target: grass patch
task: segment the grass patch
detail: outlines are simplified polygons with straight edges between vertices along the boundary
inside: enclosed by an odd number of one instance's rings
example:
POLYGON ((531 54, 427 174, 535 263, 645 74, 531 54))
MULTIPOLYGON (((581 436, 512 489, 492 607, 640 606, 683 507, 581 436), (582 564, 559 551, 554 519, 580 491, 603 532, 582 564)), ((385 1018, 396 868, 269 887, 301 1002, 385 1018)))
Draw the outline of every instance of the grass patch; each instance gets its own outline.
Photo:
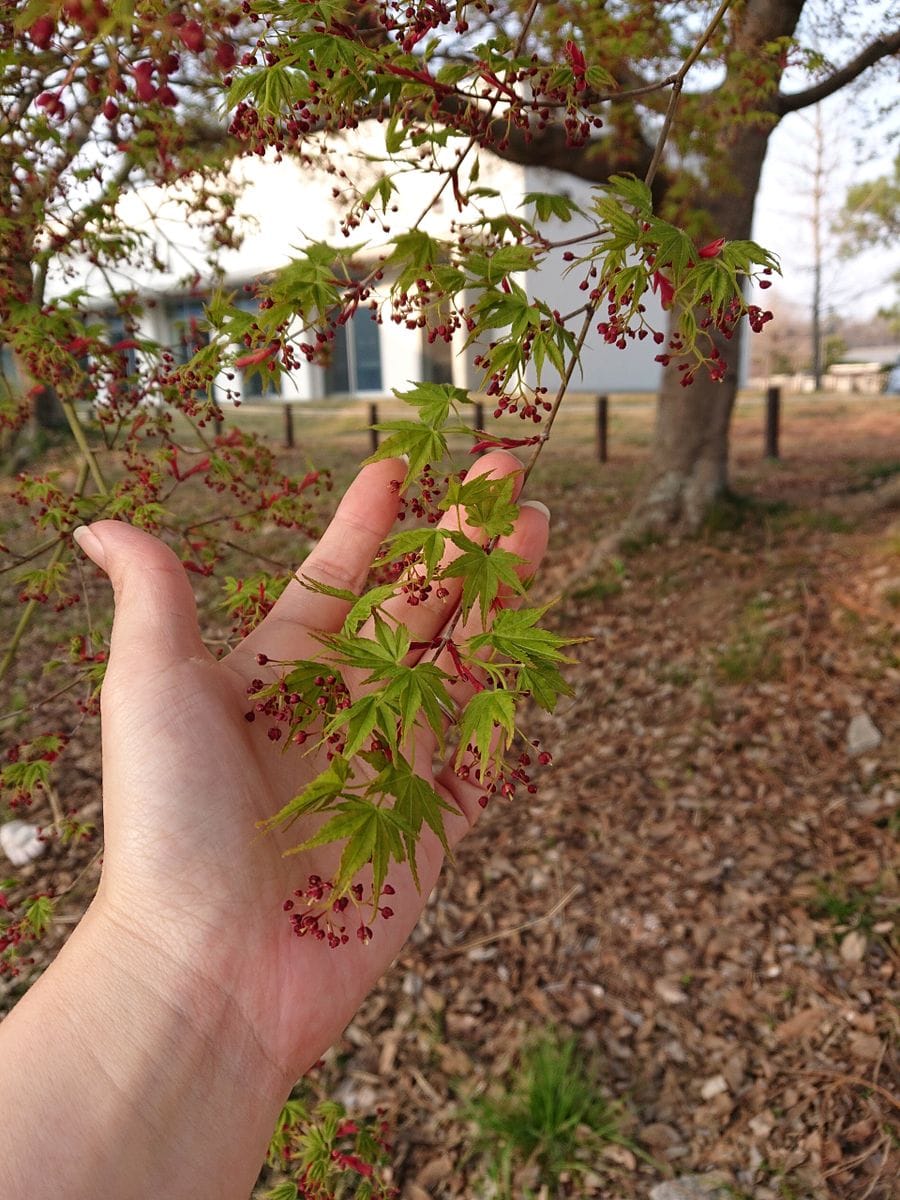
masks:
POLYGON ((665 539, 663 533, 652 529, 648 529, 638 534, 624 537, 619 543, 619 549, 625 557, 634 557, 641 554, 652 547, 662 544, 665 539))
POLYGON ((711 535, 734 532, 753 525, 760 525, 765 521, 778 517, 789 511, 789 505, 782 501, 764 501, 752 496, 729 491, 715 501, 711 506, 704 520, 701 530, 702 534, 711 535))
POLYGON ((850 490, 855 491, 869 490, 878 486, 900 473, 900 459, 879 462, 862 464, 859 471, 859 477, 850 490))
POLYGON ((806 530, 812 532, 824 532, 841 534, 853 532, 854 522, 842 514, 818 509, 794 508, 788 510, 784 516, 776 518, 776 527, 783 529, 788 528, 806 530))
POLYGON ((771 627, 773 597, 764 591, 749 601, 739 619, 732 638, 719 652, 716 658, 716 667, 720 676, 733 685, 769 681, 780 676, 783 661, 777 645, 777 631, 771 627))
POLYGON ((604 600, 618 595, 622 592, 625 573, 625 566, 621 559, 613 558, 609 563, 605 565, 601 573, 594 581, 572 593, 573 599, 584 600, 604 600))
POLYGON ((711 505, 700 532, 707 536, 739 532, 749 528, 766 526, 770 531, 777 532, 792 529, 838 533, 850 533, 854 527, 853 522, 843 515, 818 508, 801 507, 782 500, 762 500, 754 496, 728 492, 711 505))
POLYGON ((530 1166, 537 1171, 538 1184, 555 1193, 563 1173, 576 1173, 596 1168, 596 1154, 606 1142, 625 1146, 646 1160, 647 1156, 623 1134, 624 1112, 622 1104, 603 1095, 595 1073, 573 1036, 562 1040, 549 1031, 524 1051, 501 1096, 483 1096, 472 1103, 469 1114, 477 1126, 477 1143, 486 1160, 487 1173, 498 1197, 520 1200, 526 1194, 516 1182, 517 1172, 530 1166))
POLYGON ((675 664, 665 668, 660 674, 659 679, 664 683, 669 683, 678 688, 689 686, 696 681, 696 671, 682 664, 675 664))
POLYGON ((808 909, 812 917, 831 920, 841 932, 851 929, 857 929, 868 934, 879 920, 879 903, 881 896, 877 886, 865 889, 853 887, 840 877, 816 880, 815 885, 815 896, 810 899, 808 909))

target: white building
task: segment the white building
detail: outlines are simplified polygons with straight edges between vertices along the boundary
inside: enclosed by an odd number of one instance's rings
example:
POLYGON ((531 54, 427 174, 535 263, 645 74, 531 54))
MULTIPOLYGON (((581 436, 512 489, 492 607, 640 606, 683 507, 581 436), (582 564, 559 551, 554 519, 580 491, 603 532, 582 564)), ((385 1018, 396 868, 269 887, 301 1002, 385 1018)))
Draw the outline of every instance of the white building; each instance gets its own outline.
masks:
MULTIPOLYGON (((436 380, 479 391, 483 377, 472 361, 478 347, 466 348, 461 333, 451 347, 439 342, 429 345, 425 331, 408 329, 387 319, 379 322, 363 307, 338 333, 329 367, 307 366, 273 381, 264 399, 292 402, 347 396, 371 398, 407 388, 413 380, 436 380)), ((314 240, 340 245, 339 208, 332 196, 335 178, 285 159, 280 165, 250 157, 235 165, 241 184, 236 211, 246 219, 246 233, 241 247, 220 254, 226 289, 241 294, 250 283, 286 264, 293 251, 314 240)), ((202 281, 204 269, 202 247, 172 197, 153 188, 122 198, 121 216, 136 228, 158 228, 157 250, 167 270, 125 281, 155 301, 142 318, 141 333, 187 357, 196 341, 197 322, 203 319, 204 285, 187 292, 178 282, 194 272, 202 281)), ((654 391, 660 374, 652 338, 622 350, 607 346, 598 335, 588 339, 572 388, 585 392, 654 391)), ((565 192, 584 208, 590 204, 590 185, 561 174, 515 165, 482 154, 479 186, 496 192, 480 201, 487 211, 525 215, 522 199, 529 192, 565 192)), ((457 211, 448 189, 434 202, 435 174, 411 171, 402 178, 395 211, 388 218, 393 231, 419 226, 437 238, 446 235, 457 211)), ((584 304, 578 273, 567 273, 562 248, 551 252, 540 271, 516 278, 527 291, 564 314, 584 304)), ((362 245, 358 256, 361 267, 375 262, 388 246, 391 236, 374 217, 368 233, 365 226, 354 232, 351 242, 362 245)), ((577 220, 566 224, 556 220, 541 228, 551 240, 569 239, 579 231, 577 220)), ((101 307, 109 288, 86 269, 82 281, 101 307)), ((248 378, 243 400, 262 399, 259 373, 248 378)), ((558 378, 552 368, 545 369, 543 382, 552 389, 558 378)), ((225 379, 216 390, 225 397, 225 379)), ((244 304, 255 303, 248 293, 244 304)))

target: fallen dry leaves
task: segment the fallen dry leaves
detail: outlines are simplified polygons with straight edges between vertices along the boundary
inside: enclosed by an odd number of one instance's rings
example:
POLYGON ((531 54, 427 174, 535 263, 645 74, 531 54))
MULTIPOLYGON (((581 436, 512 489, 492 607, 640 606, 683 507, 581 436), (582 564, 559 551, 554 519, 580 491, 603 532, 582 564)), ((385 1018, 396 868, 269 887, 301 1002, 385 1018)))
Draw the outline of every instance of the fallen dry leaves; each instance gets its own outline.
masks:
MULTIPOLYGON (((740 1196, 888 1200, 898 1174, 896 810, 900 796, 900 643, 896 595, 884 582, 900 576, 900 518, 896 508, 854 502, 851 526, 827 519, 860 480, 858 460, 877 455, 884 438, 835 451, 806 424, 779 467, 739 464, 739 482, 761 502, 787 502, 788 509, 758 508, 742 528, 654 546, 613 565, 617 588, 564 597, 551 617, 560 630, 592 639, 575 648, 574 695, 554 716, 535 714, 530 728, 555 754, 537 795, 492 806, 442 881, 409 945, 320 1072, 321 1086, 355 1109, 387 1105, 396 1133, 395 1178, 406 1200, 452 1200, 489 1195, 466 1107, 468 1099, 504 1082, 525 1039, 549 1025, 576 1032, 586 1055, 596 1055, 606 1093, 625 1102, 627 1134, 658 1162, 657 1168, 622 1150, 598 1157, 588 1173, 560 1183, 559 1196, 643 1197, 666 1174, 719 1171, 740 1196), (856 712, 867 711, 883 737, 877 750, 854 759, 846 753, 846 727, 856 712)), ((563 593, 597 535, 623 512, 632 463, 605 468, 602 512, 590 462, 555 464, 550 458, 539 486, 554 510, 554 546, 539 596, 563 593)), ((69 760, 69 799, 96 808, 96 758, 87 744, 69 760)), ((54 850, 54 865, 74 878, 81 866, 54 850)))

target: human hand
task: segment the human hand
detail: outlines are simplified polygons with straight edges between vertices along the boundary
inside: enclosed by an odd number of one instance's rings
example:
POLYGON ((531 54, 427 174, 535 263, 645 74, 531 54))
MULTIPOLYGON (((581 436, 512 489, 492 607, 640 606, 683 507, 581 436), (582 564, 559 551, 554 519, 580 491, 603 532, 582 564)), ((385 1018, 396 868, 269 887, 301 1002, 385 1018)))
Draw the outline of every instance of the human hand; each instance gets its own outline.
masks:
MULTIPOLYGON (((257 665, 258 653, 278 661, 321 656, 314 632, 339 630, 349 605, 293 581, 260 626, 227 657, 217 662, 202 644, 188 578, 172 551, 152 536, 118 522, 104 521, 78 533, 82 549, 108 573, 116 593, 116 611, 109 664, 102 694, 105 855, 101 883, 91 916, 153 973, 183 970, 199 974, 212 996, 225 992, 247 1020, 270 1062, 294 1080, 335 1040, 401 947, 437 878, 443 856, 437 837, 424 828, 417 857, 421 890, 416 890, 407 867, 391 871, 393 919, 379 923, 374 939, 366 945, 355 938, 335 952, 319 941, 294 937, 282 904, 312 873, 327 878, 335 872, 339 852, 331 845, 285 859, 284 850, 310 834, 308 819, 298 835, 257 829, 325 767, 323 754, 272 745, 263 722, 246 722, 248 682, 275 669, 257 665)), ((302 566, 302 576, 359 592, 374 556, 395 521, 398 499, 391 483, 404 475, 403 463, 389 459, 364 468, 343 499, 331 526, 302 566)), ((457 844, 479 813, 480 788, 460 780, 449 765, 433 772, 434 736, 419 728, 415 760, 424 777, 452 807, 444 822, 451 846, 457 844)), ((414 642, 431 642, 454 616, 461 581, 446 580, 451 595, 410 608, 401 597, 387 605, 392 617, 408 626, 414 642)), ((523 574, 531 574, 546 549, 547 519, 540 507, 523 506, 514 532, 500 543, 524 559, 523 574)), ((468 474, 506 474, 522 470, 514 456, 497 451, 482 458, 468 474)), ((471 686, 460 680, 450 690, 460 706, 467 701, 471 686)), ((353 693, 363 685, 352 673, 345 678, 353 693)), ((456 526, 460 514, 451 512, 444 519, 456 526)), ((467 632, 475 632, 476 614, 471 614, 467 632)))

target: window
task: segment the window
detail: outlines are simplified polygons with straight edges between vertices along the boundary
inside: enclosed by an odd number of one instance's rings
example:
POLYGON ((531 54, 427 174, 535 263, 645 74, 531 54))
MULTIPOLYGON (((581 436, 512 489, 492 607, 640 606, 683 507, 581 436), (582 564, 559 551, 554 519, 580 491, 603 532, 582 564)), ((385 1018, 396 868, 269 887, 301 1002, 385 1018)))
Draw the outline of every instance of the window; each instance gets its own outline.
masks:
MULTIPOLYGON (((275 371, 269 371, 265 363, 261 368, 248 368, 239 370, 240 390, 241 400, 267 399, 279 399, 282 395, 281 376, 275 371)), ((251 295, 244 294, 235 299, 235 306, 255 316, 258 312, 258 301, 251 295)))
POLYGON ((167 312, 172 334, 171 349, 178 365, 183 365, 191 359, 197 350, 208 344, 209 340, 208 332, 200 327, 205 320, 203 301, 196 298, 187 297, 173 299, 168 303, 167 312))
MULTIPOLYGON (((189 362, 197 351, 209 343, 209 333, 200 326, 205 322, 204 301, 195 297, 177 297, 169 300, 166 309, 170 330, 170 348, 177 366, 182 366, 189 362)), ((207 399, 208 393, 206 387, 199 387, 194 396, 199 400, 207 399)), ((214 399, 214 388, 212 394, 214 399)))
POLYGON ((16 391, 20 386, 20 380, 12 349, 6 345, 0 345, 0 394, 7 395, 16 391))
POLYGON ((337 327, 332 345, 332 359, 325 372, 325 394, 352 394, 368 391, 381 391, 382 379, 379 325, 369 309, 360 310, 345 324, 337 327))
POLYGON ((422 330, 423 339, 422 346, 421 378, 422 382, 443 383, 453 383, 453 346, 441 338, 436 338, 430 343, 428 339, 428 330, 422 330))
MULTIPOLYGON (((105 315, 106 335, 110 346, 135 338, 134 332, 127 328, 123 317, 120 313, 112 312, 105 315)), ((138 374, 138 362, 137 351, 132 347, 116 352, 119 360, 118 372, 124 379, 132 378, 138 374)))

